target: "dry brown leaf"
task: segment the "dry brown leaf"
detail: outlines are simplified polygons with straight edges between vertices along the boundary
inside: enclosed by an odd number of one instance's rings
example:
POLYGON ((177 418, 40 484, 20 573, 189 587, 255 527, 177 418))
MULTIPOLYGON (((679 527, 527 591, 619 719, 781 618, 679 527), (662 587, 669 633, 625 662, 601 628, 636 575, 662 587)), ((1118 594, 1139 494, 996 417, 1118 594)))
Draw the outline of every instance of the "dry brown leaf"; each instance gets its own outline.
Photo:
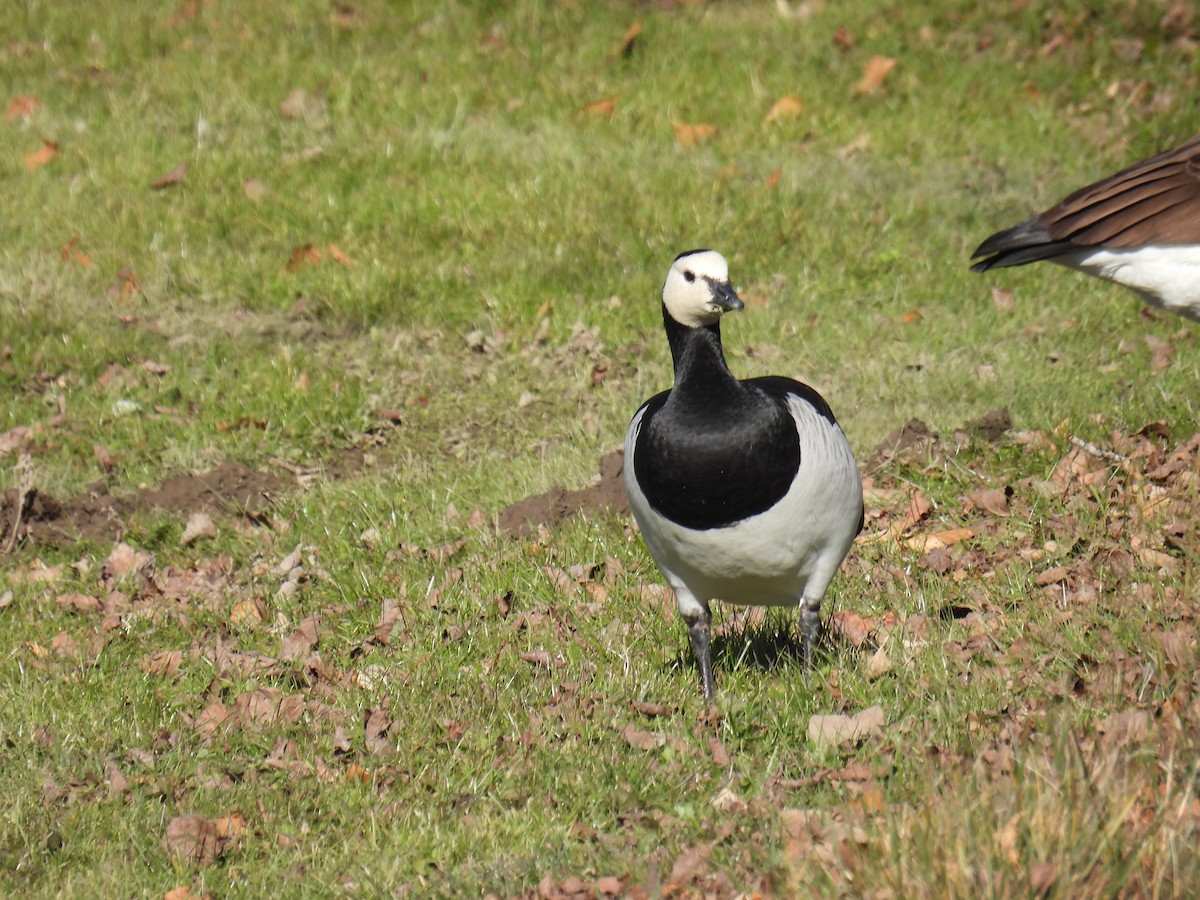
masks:
POLYGON ((642 31, 643 27, 641 20, 635 20, 625 33, 620 43, 614 48, 613 55, 627 57, 631 55, 634 49, 636 42, 642 31))
POLYGON ((183 857, 189 863, 203 866, 212 864, 224 853, 231 839, 221 837, 216 823, 195 813, 174 817, 166 826, 164 842, 168 851, 183 857))
POLYGON ((1108 746, 1117 747, 1144 740, 1149 734, 1152 720, 1151 713, 1146 710, 1134 709, 1111 714, 1097 724, 1097 731, 1102 735, 1103 741, 1108 746))
POLYGON ((632 748, 645 751, 658 749, 665 744, 665 738, 656 733, 640 729, 635 725, 630 723, 622 730, 621 735, 632 748))
POLYGON ((707 871, 709 858, 713 845, 706 843, 702 843, 684 851, 678 856, 672 867, 665 890, 664 894, 672 893, 692 882, 707 871))
POLYGON ((672 122, 676 141, 685 146, 692 146, 707 142, 716 136, 717 130, 714 126, 707 124, 690 124, 678 122, 672 122))
POLYGON ((79 654, 79 643, 70 635, 64 631, 60 631, 51 641, 50 650, 57 655, 62 656, 74 656, 79 654))
POLYGON ((852 610, 839 610, 830 617, 828 626, 831 633, 840 637, 854 647, 861 647, 869 637, 874 627, 874 620, 869 620, 852 610))
POLYGON ((1011 512, 1009 506, 1009 492, 1004 489, 991 488, 978 490, 969 494, 967 499, 977 508, 998 517, 1011 517, 1011 512))
POLYGON ((708 741, 708 745, 713 764, 719 767, 727 767, 730 763, 730 757, 728 752, 722 741, 717 736, 711 736, 708 741))
POLYGON ((265 618, 256 599, 248 598, 237 602, 230 611, 229 618, 230 623, 235 625, 245 621, 261 621, 265 618))
POLYGON ((632 701, 631 706, 635 710, 648 718, 669 715, 673 712, 673 708, 668 705, 641 701, 632 701))
POLYGON ((8 121, 19 119, 28 120, 40 106, 40 101, 36 96, 26 95, 14 97, 7 107, 5 116, 8 121))
POLYGON ((74 592, 62 594, 56 597, 56 603, 61 609, 76 613, 86 614, 99 611, 102 605, 99 598, 74 592))
POLYGON ((199 714, 196 717, 192 724, 195 731, 204 737, 212 737, 220 726, 229 719, 229 711, 221 701, 215 700, 199 714))
POLYGON ((336 244, 330 243, 327 247, 327 251, 332 259, 339 264, 348 266, 353 264, 351 258, 336 244))
POLYGON ((993 286, 991 290, 994 305, 997 310, 1001 312, 1008 312, 1012 310, 1015 304, 1015 298, 1013 292, 993 286))
POLYGON ((1176 347, 1171 343, 1162 340, 1151 334, 1147 334, 1144 339, 1151 351, 1150 369, 1154 372, 1162 372, 1171 366, 1173 358, 1176 352, 1176 347))
POLYGON ((43 139, 42 147, 25 155, 25 165, 28 171, 32 172, 47 165, 55 159, 58 154, 58 143, 43 139))
POLYGON ((525 662, 536 668, 541 668, 550 669, 552 665, 552 658, 550 652, 544 649, 538 649, 520 654, 520 659, 525 662))
POLYGON ((310 243, 294 247, 285 269, 289 272, 293 272, 305 266, 319 263, 323 257, 320 250, 310 243))
POLYGON ((611 896, 615 897, 623 895, 625 890, 625 884, 620 878, 612 876, 599 877, 593 884, 592 887, 595 892, 602 896, 611 896))
POLYGON ((880 56, 872 56, 865 64, 862 77, 855 89, 856 94, 866 94, 878 90, 897 63, 895 58, 880 56))
POLYGON ((893 664, 884 646, 880 646, 875 652, 867 661, 865 668, 865 672, 869 680, 876 680, 893 669, 893 664))
POLYGON ((319 617, 315 613, 305 618, 290 635, 283 638, 281 646, 280 658, 285 661, 295 661, 307 655, 318 642, 319 617))
POLYGON ((914 309, 906 312, 902 317, 902 324, 909 325, 918 323, 923 319, 923 315, 920 311, 914 309))
POLYGON ((165 676, 174 674, 181 666, 184 653, 180 650, 159 650, 142 658, 140 668, 142 672, 150 675, 165 676))
POLYGON ((187 163, 179 165, 155 179, 150 184, 151 190, 161 190, 178 184, 183 181, 187 171, 187 163))
POLYGON ((138 550, 123 542, 119 542, 113 548, 105 562, 104 567, 111 576, 118 579, 140 572, 146 568, 152 563, 153 557, 148 551, 138 550))
POLYGON ((1049 860, 1031 863, 1029 867, 1029 876, 1030 886, 1035 896, 1042 897, 1050 893, 1057 879, 1058 874, 1056 862, 1049 860))
POLYGON ((614 114, 617 103, 617 97, 614 96, 587 103, 581 108, 580 112, 585 115, 603 118, 609 118, 614 114))
POLYGON ((382 705, 368 710, 364 724, 364 742, 368 752, 378 755, 391 752, 393 748, 387 737, 389 731, 393 723, 382 705))
POLYGON ((60 257, 63 262, 74 261, 84 268, 88 268, 91 263, 90 256, 79 249, 80 237, 74 236, 65 244, 60 249, 60 257))
POLYGON ((192 894, 190 887, 186 885, 179 885, 167 891, 163 896, 163 900, 191 900, 192 894))
POLYGON ((764 121, 769 123, 781 119, 798 117, 804 113, 805 105, 801 100, 793 95, 785 95, 776 100, 768 112, 764 121))
POLYGON ((246 195, 251 201, 257 202, 265 197, 269 192, 269 188, 260 180, 256 178, 251 178, 244 181, 243 188, 246 195))
POLYGON ((836 29, 833 39, 833 42, 838 49, 844 52, 851 50, 854 45, 854 40, 848 28, 843 24, 836 29))
POLYGON ((815 743, 839 745, 855 744, 881 733, 885 718, 882 706, 876 705, 855 714, 812 715, 808 724, 808 738, 815 743))
POLYGON ((187 546, 199 540, 214 538, 217 534, 217 529, 211 517, 206 512, 198 511, 190 516, 185 526, 181 539, 181 545, 187 546))
POLYGON ((933 550, 954 545, 975 536, 975 532, 969 528, 955 528, 936 532, 926 535, 917 535, 905 542, 906 546, 917 551, 927 553, 933 550))

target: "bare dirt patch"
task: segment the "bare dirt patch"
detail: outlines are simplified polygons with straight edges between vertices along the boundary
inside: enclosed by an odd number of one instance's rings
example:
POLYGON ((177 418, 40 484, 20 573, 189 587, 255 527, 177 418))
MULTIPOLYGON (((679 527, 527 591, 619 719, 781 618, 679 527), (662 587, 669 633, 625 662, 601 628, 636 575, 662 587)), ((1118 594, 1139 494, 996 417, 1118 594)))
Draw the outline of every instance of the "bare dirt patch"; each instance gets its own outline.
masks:
POLYGON ((557 486, 546 492, 523 499, 502 510, 499 515, 499 526, 501 530, 515 536, 522 537, 535 532, 539 526, 553 526, 574 515, 581 513, 597 515, 608 514, 624 515, 630 512, 623 479, 623 450, 618 449, 602 457, 600 461, 599 481, 582 490, 569 490, 557 486))
POLYGON ((11 489, 0 498, 0 546, 14 546, 24 543, 59 546, 85 541, 105 543, 119 539, 126 532, 130 520, 138 515, 157 511, 180 514, 183 519, 197 511, 219 511, 230 515, 258 516, 269 506, 271 494, 288 486, 290 480, 275 473, 257 470, 229 459, 205 473, 178 475, 157 486, 119 495, 110 494, 108 484, 99 482, 72 498, 60 500, 35 488, 27 492, 11 489))

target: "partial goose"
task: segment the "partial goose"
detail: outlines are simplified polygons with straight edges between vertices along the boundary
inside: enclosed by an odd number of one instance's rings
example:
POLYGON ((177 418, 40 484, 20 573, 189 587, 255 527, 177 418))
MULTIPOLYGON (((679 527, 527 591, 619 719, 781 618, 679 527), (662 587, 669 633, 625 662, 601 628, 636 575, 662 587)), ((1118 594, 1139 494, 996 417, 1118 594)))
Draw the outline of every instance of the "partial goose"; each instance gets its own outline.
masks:
POLYGON ((972 254, 974 272, 1046 259, 1122 285, 1139 293, 1148 304, 1200 321, 1200 134, 1177 147, 1137 163, 1109 177, 1077 191, 1040 215, 989 237, 972 254))
POLYGON ((813 388, 785 377, 771 376, 739 381, 732 375, 723 356, 719 320, 724 313, 744 308, 729 281, 727 261, 714 250, 698 250, 680 254, 669 268, 662 292, 662 315, 674 367, 674 387, 647 400, 634 415, 626 435, 624 479, 633 513, 651 555, 674 591, 699 666, 704 697, 711 701, 715 689, 710 655, 711 599, 746 605, 799 606, 805 667, 811 668, 813 643, 820 625, 819 610, 825 591, 863 524, 863 498, 860 478, 851 449, 825 400, 813 388))

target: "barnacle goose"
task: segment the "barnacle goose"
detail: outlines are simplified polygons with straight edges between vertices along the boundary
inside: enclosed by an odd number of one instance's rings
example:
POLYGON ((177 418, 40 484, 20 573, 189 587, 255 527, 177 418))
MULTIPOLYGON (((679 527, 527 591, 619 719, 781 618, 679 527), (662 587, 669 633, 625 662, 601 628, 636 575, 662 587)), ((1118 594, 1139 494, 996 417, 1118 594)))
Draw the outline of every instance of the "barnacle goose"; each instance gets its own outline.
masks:
POLYGON ((988 238, 972 253, 972 259, 983 257, 971 267, 978 272, 1046 259, 1134 289, 1148 304, 1200 321, 1200 134, 1177 147, 1140 162, 1073 193, 1043 213, 988 238))
POLYGON ((714 250, 696 250, 678 255, 669 269, 662 292, 663 320, 674 367, 674 386, 646 401, 634 415, 626 435, 624 479, 632 510, 653 559, 674 591, 682 617, 687 623, 706 701, 715 693, 710 650, 711 599, 742 605, 799 606, 805 668, 810 669, 823 595, 863 524, 862 486, 852 451, 827 403, 813 388, 786 377, 770 376, 738 381, 728 369, 722 350, 719 321, 724 313, 744 308, 730 283, 726 260, 714 250))

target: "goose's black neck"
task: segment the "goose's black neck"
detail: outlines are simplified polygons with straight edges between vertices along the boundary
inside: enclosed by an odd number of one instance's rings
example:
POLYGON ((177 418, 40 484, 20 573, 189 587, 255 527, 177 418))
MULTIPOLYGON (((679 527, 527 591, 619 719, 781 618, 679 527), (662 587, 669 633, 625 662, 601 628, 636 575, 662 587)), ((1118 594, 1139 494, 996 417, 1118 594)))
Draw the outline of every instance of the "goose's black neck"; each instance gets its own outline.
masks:
POLYGON ((664 305, 663 320, 671 353, 675 377, 673 393, 699 391, 712 400, 714 391, 718 393, 739 391, 740 385, 727 366, 723 353, 719 321, 707 326, 693 327, 684 326, 671 317, 664 305))

